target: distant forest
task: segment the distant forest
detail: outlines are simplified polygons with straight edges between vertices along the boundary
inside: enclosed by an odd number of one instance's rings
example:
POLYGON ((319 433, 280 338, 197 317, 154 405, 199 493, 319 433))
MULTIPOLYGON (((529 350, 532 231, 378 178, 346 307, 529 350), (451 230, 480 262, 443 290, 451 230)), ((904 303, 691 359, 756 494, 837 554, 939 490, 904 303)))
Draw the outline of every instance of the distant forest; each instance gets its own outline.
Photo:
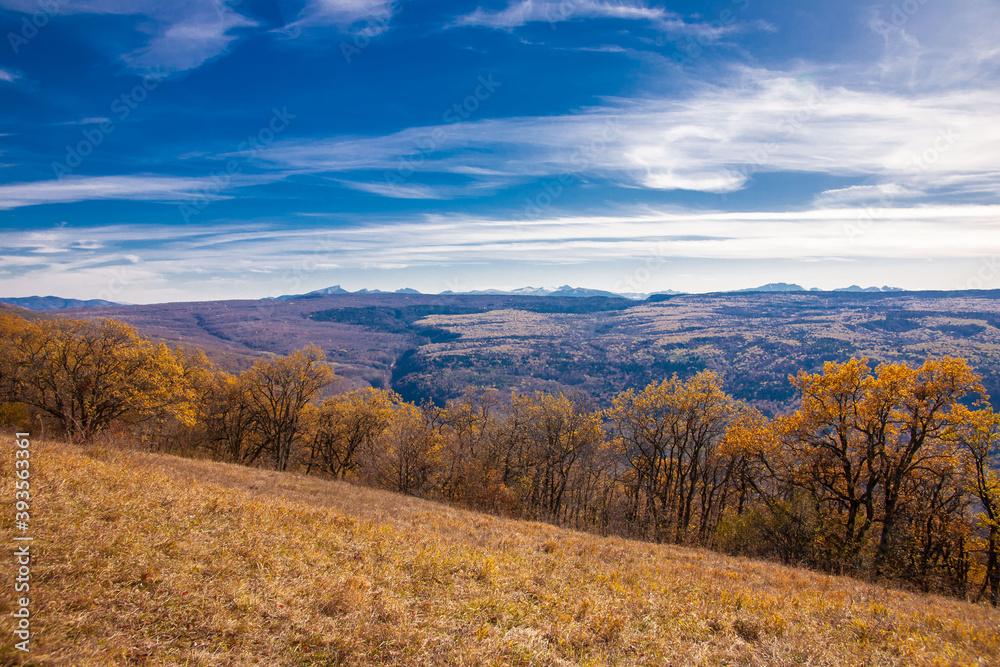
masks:
POLYGON ((820 373, 825 362, 867 357, 872 363, 921 364, 927 357, 963 357, 978 370, 988 395, 1000 396, 1000 291, 961 292, 824 293, 820 292, 658 295, 645 301, 603 297, 553 297, 490 295, 339 294, 277 300, 176 303, 147 306, 111 306, 59 311, 56 316, 117 320, 131 324, 145 337, 174 347, 199 348, 221 369, 237 374, 272 354, 285 355, 316 344, 336 368, 338 379, 328 392, 363 388, 390 389, 411 403, 431 401, 439 407, 464 395, 468 386, 491 388, 501 391, 564 393, 608 409, 617 394, 677 375, 685 378, 705 370, 716 372, 726 393, 772 417, 794 408, 799 396, 787 379, 801 370, 820 373))

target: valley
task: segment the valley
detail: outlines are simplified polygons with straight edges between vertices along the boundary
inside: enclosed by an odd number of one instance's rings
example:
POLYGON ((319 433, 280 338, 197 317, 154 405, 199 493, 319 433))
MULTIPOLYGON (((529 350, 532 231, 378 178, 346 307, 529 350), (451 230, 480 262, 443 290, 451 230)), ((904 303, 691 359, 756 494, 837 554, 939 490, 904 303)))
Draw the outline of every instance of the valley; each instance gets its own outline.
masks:
POLYGON ((677 374, 686 377, 706 368, 723 373, 725 390, 772 415, 786 408, 794 393, 786 377, 801 370, 816 372, 824 363, 863 355, 875 362, 916 362, 930 355, 963 356, 981 373, 990 395, 1000 395, 1000 291, 900 292, 883 293, 843 292, 730 293, 691 295, 657 295, 642 303, 619 298, 488 295, 340 294, 277 300, 198 302, 59 310, 51 315, 88 318, 111 317, 134 325, 143 335, 172 344, 203 348, 220 367, 237 372, 268 353, 285 354, 310 344, 321 346, 340 378, 337 391, 369 386, 396 389, 406 400, 443 402, 461 395, 468 386, 557 391, 583 395, 602 407, 617 392, 677 374))

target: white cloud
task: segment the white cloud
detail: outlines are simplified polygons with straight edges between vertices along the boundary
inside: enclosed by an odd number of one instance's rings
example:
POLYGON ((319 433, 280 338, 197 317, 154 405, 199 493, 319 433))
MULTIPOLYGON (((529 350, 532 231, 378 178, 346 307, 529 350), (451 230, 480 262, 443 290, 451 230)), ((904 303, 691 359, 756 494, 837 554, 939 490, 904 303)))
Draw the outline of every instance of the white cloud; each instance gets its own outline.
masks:
MULTIPOLYGON (((509 31, 532 23, 548 23, 554 27, 558 23, 582 19, 613 19, 644 22, 654 29, 667 33, 696 37, 701 44, 713 43, 728 34, 740 32, 749 28, 773 32, 773 26, 761 21, 743 24, 730 20, 724 22, 720 19, 711 22, 687 21, 679 14, 659 6, 652 6, 640 0, 513 0, 503 10, 493 11, 479 7, 471 13, 457 17, 449 27, 482 27, 509 31)), ((595 50, 620 52, 625 50, 615 46, 606 46, 595 50)))
POLYGON ((21 77, 19 73, 13 70, 4 68, 0 68, 0 82, 12 83, 21 77))
POLYGON ((998 185, 996 155, 1000 154, 1000 88, 962 89, 923 95, 822 83, 788 73, 746 68, 727 86, 704 85, 685 100, 639 100, 562 116, 510 118, 409 129, 379 137, 352 137, 276 142, 260 155, 279 166, 316 172, 375 171, 373 181, 384 182, 384 172, 397 172, 402 160, 414 173, 407 183, 418 183, 421 173, 488 174, 484 179, 514 183, 525 178, 571 173, 649 189, 685 189, 720 193, 741 189, 755 173, 792 171, 868 178, 919 191, 933 185, 955 190, 986 191, 998 185), (430 141, 434 151, 421 150, 430 141))
POLYGON ((926 90, 965 87, 979 87, 1000 75, 1000 44, 996 39, 996 27, 1000 22, 1000 5, 990 0, 954 0, 950 3, 915 2, 876 6, 872 11, 869 27, 883 42, 883 56, 876 65, 880 83, 926 90))
MULTIPOLYGON (((256 22, 235 11, 226 0, 178 0, 170 2, 155 0, 63 0, 51 4, 58 15, 84 14, 144 16, 151 20, 144 28, 151 35, 145 47, 122 56, 125 63, 134 69, 143 70, 152 68, 170 72, 189 70, 225 53, 236 38, 231 31, 256 26, 256 22)), ((0 0, 0 7, 33 15, 40 10, 37 0, 0 0)))
MULTIPOLYGON (((900 284, 904 277, 887 275, 884 267, 902 268, 909 286, 948 288, 975 274, 980 258, 1000 253, 1000 206, 965 206, 896 208, 815 208, 800 212, 742 211, 647 210, 618 215, 546 217, 527 222, 510 219, 441 215, 324 228, 311 216, 309 228, 261 224, 172 226, 136 224, 85 228, 55 228, 40 232, 0 232, 5 254, 0 260, 0 292, 44 284, 60 295, 148 301, 242 296, 295 293, 304 281, 318 286, 336 270, 338 277, 378 267, 415 272, 432 271, 498 276, 531 282, 543 273, 562 277, 568 272, 597 281, 596 267, 613 263, 633 270, 655 256, 659 263, 697 268, 702 278, 685 282, 685 288, 713 289, 708 266, 731 274, 748 261, 767 269, 768 280, 796 279, 795 266, 813 266, 810 275, 834 281, 832 287, 858 282, 900 284), (73 250, 83 234, 100 252, 73 250), (270 271, 267 283, 255 282, 263 266, 270 271), (75 294, 65 294, 67 284, 73 286, 75 294)), ((734 287, 747 287, 747 275, 730 275, 734 287)), ((592 285, 611 290, 620 275, 592 285)))
MULTIPOLYGON (((100 244, 101 255, 117 256, 171 273, 185 272, 198 265, 209 273, 267 265, 278 271, 294 268, 307 258, 313 263, 354 268, 389 262, 402 267, 442 261, 456 264, 510 260, 565 263, 644 258, 651 252, 673 258, 781 260, 828 260, 960 258, 1000 251, 1000 206, 937 206, 902 208, 818 208, 795 212, 763 211, 710 212, 683 210, 634 212, 630 214, 595 216, 556 216, 527 221, 502 218, 472 218, 462 215, 430 215, 403 221, 390 220, 350 226, 294 228, 263 225, 123 225, 85 229, 91 244, 100 244), (142 248, 136 248, 136 239, 143 239, 142 248)), ((82 231, 66 227, 43 232, 3 232, 4 246, 12 257, 41 248, 68 254, 82 231)), ((72 262, 81 261, 80 256, 72 253, 72 262)))
POLYGON ((814 202, 819 205, 846 205, 867 202, 886 202, 891 203, 903 199, 912 199, 926 196, 924 192, 903 187, 894 183, 889 183, 878 185, 862 185, 824 191, 815 197, 814 202))
POLYGON ((68 177, 63 179, 22 183, 11 183, 0 185, 0 210, 43 204, 73 202, 104 199, 159 201, 177 202, 186 201, 195 196, 213 198, 220 198, 212 194, 214 187, 211 179, 180 178, 161 176, 137 175, 132 176, 68 177))
POLYGON ((672 18, 676 19, 677 15, 660 7, 650 7, 640 2, 604 0, 516 0, 500 11, 496 12, 478 8, 470 14, 455 19, 455 25, 466 26, 478 26, 503 29, 518 27, 534 22, 558 22, 570 20, 574 18, 611 18, 652 21, 672 18))
POLYGON ((439 188, 424 185, 386 182, 380 182, 367 183, 342 180, 340 183, 348 187, 361 191, 393 198, 404 199, 448 199, 458 196, 457 188, 453 188, 443 191, 439 188))
POLYGON ((79 250, 90 251, 102 249, 103 244, 98 241, 89 239, 80 239, 71 242, 68 247, 74 250, 79 250))
POLYGON ((127 55, 124 60, 134 69, 157 68, 169 71, 184 71, 198 67, 207 61, 225 53, 236 38, 231 32, 236 29, 254 27, 257 23, 234 11, 222 0, 215 0, 210 2, 197 2, 191 7, 194 11, 179 17, 170 17, 167 24, 159 29, 146 48, 127 55))
POLYGON ((345 32, 356 31, 371 37, 384 32, 400 4, 400 0, 310 0, 295 21, 281 28, 279 32, 291 37, 298 37, 304 29, 333 26, 345 32))

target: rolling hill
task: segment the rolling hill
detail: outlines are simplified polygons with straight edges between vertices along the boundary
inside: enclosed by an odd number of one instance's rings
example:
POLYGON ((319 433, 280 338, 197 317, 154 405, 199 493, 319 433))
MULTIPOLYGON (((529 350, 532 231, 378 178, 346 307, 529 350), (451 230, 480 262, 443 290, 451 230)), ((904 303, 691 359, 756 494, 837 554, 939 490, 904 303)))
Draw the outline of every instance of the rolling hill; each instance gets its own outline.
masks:
POLYGON ((24 308, 35 311, 41 311, 56 310, 68 308, 111 306, 120 305, 114 302, 98 299, 86 300, 70 299, 54 296, 32 296, 30 297, 8 297, 0 298, 0 302, 7 304, 24 308))
MULTIPOLYGON (((31 600, 35 643, 27 656, 15 650, 10 632, 0 638, 0 662, 12 665, 421 665, 993 665, 1000 664, 1000 614, 993 608, 697 550, 594 536, 540 524, 481 515, 413 498, 302 476, 100 446, 83 448, 39 440, 32 443, 34 533, 31 600)), ((2 467, 2 488, 13 489, 13 466, 2 467)), ((0 597, 0 613, 11 613, 10 595, 0 597)))

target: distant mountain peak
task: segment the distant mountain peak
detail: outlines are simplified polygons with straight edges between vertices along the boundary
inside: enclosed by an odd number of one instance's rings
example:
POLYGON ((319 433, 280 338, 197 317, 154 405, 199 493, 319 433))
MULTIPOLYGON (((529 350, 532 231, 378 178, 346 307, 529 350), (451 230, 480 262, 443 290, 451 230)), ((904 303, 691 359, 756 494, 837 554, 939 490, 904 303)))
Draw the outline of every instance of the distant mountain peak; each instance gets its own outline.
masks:
POLYGON ((757 287, 738 290, 740 292, 782 292, 807 291, 803 287, 797 284, 793 284, 782 282, 778 282, 776 283, 770 283, 757 287))
MULTIPOLYGON (((509 290, 491 289, 460 291, 442 291, 441 295, 521 296, 591 297, 625 298, 632 300, 643 300, 651 296, 646 293, 616 293, 610 291, 572 286, 567 284, 561 286, 541 287, 528 286, 509 290)), ((302 294, 292 294, 267 298, 278 300, 285 300, 303 298, 312 298, 329 295, 354 294, 372 295, 387 294, 410 295, 420 295, 424 293, 412 288, 402 288, 392 291, 364 288, 351 293, 337 285, 302 294)), ((672 290, 658 291, 657 294, 681 294, 672 290)))
POLYGON ((459 292, 450 291, 442 292, 443 295, 457 295, 461 294, 495 296, 545 296, 568 297, 600 297, 642 299, 649 295, 627 294, 620 294, 609 291, 563 285, 558 287, 537 287, 529 286, 508 290, 490 289, 459 292))
MULTIPOLYGON (((332 286, 312 291, 304 294, 292 294, 275 297, 267 297, 276 300, 287 300, 301 298, 314 298, 322 296, 352 294, 351 292, 345 289, 340 285, 332 286)), ((420 295, 422 293, 412 288, 402 288, 391 292, 378 289, 370 289, 365 288, 352 293, 356 294, 397 294, 420 295)))
POLYGON ((288 294, 275 297, 266 297, 265 300, 287 300, 301 298, 314 298, 328 295, 347 294, 348 292, 339 285, 335 285, 303 294, 288 294))
POLYGON ((832 291, 839 292, 893 292, 904 291, 902 288, 886 286, 881 287, 874 286, 863 288, 857 285, 852 285, 845 288, 837 288, 832 291))
POLYGON ((344 294, 349 293, 339 285, 333 286, 317 290, 307 293, 307 296, 314 295, 321 295, 344 294))

